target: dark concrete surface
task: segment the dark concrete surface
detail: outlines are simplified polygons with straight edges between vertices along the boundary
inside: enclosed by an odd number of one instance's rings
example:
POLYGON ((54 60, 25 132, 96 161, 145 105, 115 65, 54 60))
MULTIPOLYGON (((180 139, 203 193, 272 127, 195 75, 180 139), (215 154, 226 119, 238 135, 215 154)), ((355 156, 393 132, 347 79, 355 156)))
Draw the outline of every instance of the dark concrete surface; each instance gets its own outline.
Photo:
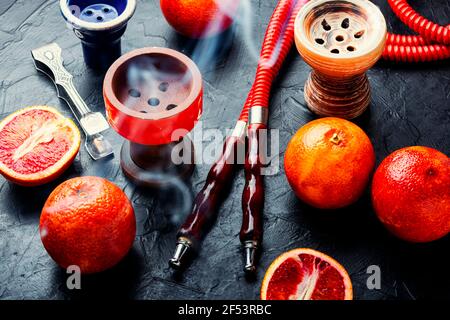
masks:
MULTIPOLYGON (((415 245, 402 242, 388 234, 374 216, 367 193, 356 205, 338 212, 324 213, 307 207, 297 200, 287 182, 281 165, 279 174, 267 178, 264 249, 256 279, 246 279, 242 271, 241 248, 238 237, 241 220, 240 202, 243 183, 242 171, 238 174, 230 196, 222 207, 218 221, 204 242, 198 257, 183 274, 174 276, 167 263, 174 249, 176 231, 190 199, 184 195, 182 185, 163 191, 138 189, 124 177, 119 166, 119 149, 123 140, 111 131, 116 153, 115 158, 100 162, 92 162, 83 146, 72 167, 57 181, 43 187, 27 189, 13 185, 0 178, 0 299, 54 299, 123 297, 142 299, 257 299, 265 270, 273 259, 284 251, 298 247, 310 247, 330 254, 344 265, 351 275, 356 299, 450 299, 448 264, 441 260, 449 254, 449 237, 430 244, 415 245), (101 274, 83 277, 81 291, 71 291, 66 288, 66 274, 49 257, 42 246, 37 229, 41 208, 52 189, 66 179, 82 175, 96 175, 108 178, 118 184, 132 200, 138 221, 138 234, 132 251, 117 267, 101 274), (371 265, 381 267, 382 285, 380 290, 368 290, 366 269, 371 265)), ((75 77, 75 82, 81 94, 93 109, 104 112, 102 96, 102 75, 87 69, 84 65, 79 41, 64 25, 56 0, 0 0, 0 113, 2 117, 15 110, 30 105, 52 105, 70 117, 68 107, 57 98, 53 84, 34 69, 30 49, 55 41, 62 47, 66 67, 75 77)), ((450 64, 446 61, 431 64, 408 65, 380 62, 368 73, 374 93, 370 110, 357 121, 373 140, 377 156, 377 164, 392 151, 408 145, 426 145, 450 155, 450 64)), ((205 99, 203 121, 204 128, 231 128, 250 88, 256 64, 239 28, 232 40, 230 49, 214 62, 200 63, 204 78, 205 99)), ((293 51, 275 86, 271 106, 270 127, 280 129, 281 152, 298 128, 313 118, 305 106, 302 89, 310 68, 293 51)), ((157 0, 138 1, 138 8, 123 39, 123 52, 146 46, 165 46, 191 53, 194 44, 176 35, 162 17, 157 0)), ((253 0, 251 32, 259 45, 276 0, 253 0)), ((450 22, 450 2, 446 0, 410 1, 418 11, 443 25, 450 22)), ((194 192, 200 190, 209 169, 209 165, 198 165, 187 188, 194 192)), ((406 30, 393 14, 384 0, 375 0, 386 15, 390 30, 401 32, 406 30)))

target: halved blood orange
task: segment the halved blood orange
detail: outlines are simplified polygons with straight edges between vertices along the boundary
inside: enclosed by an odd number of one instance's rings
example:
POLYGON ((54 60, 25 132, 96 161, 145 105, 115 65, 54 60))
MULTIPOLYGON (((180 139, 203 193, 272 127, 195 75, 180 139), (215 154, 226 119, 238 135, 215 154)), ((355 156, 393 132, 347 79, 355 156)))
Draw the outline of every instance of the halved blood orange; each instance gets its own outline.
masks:
POLYGON ((0 172, 6 179, 23 186, 36 186, 52 181, 64 172, 70 165, 74 159, 80 147, 80 133, 74 122, 60 114, 56 109, 45 106, 34 106, 19 110, 8 116, 0 122, 0 172))
POLYGON ((332 258, 322 253, 315 250, 304 248, 299 248, 284 253, 274 260, 266 272, 261 289, 261 300, 353 300, 353 295, 352 283, 349 276, 345 268, 332 258))

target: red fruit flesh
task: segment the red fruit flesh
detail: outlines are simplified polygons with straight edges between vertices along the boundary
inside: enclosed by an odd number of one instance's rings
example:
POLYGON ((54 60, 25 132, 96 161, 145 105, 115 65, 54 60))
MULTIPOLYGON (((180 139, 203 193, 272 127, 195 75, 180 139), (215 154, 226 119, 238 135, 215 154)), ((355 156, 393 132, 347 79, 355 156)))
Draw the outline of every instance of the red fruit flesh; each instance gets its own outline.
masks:
POLYGON ((306 248, 299 248, 284 253, 274 260, 267 270, 261 288, 261 300, 352 300, 353 296, 352 284, 349 276, 345 268, 332 258, 325 254, 315 250, 306 248))
POLYGON ((267 297, 268 300, 287 300, 285 299, 303 300, 308 293, 308 287, 314 288, 309 300, 343 300, 345 295, 345 288, 343 278, 341 274, 327 262, 320 259, 314 256, 306 254, 302 254, 295 258, 290 258, 283 262, 275 272, 270 282, 267 297))
POLYGON ((14 155, 17 149, 23 145, 32 134, 35 128, 40 128, 46 123, 50 123, 58 120, 57 115, 46 110, 32 109, 17 117, 3 128, 0 133, 0 141, 5 142, 0 145, 0 161, 9 168, 20 174, 31 174, 42 171, 52 166, 62 158, 68 151, 71 145, 71 135, 67 135, 65 131, 57 131, 49 137, 49 141, 39 144, 31 151, 24 156, 16 160, 14 159, 14 155))
POLYGON ((389 156, 381 163, 374 176, 372 187, 372 197, 374 208, 378 217, 388 230, 400 238, 412 242, 427 242, 439 239, 450 233, 450 159, 443 153, 431 148, 416 146, 398 150, 389 156))
POLYGON ((10 181, 23 186, 36 186, 44 184, 57 178, 70 166, 79 150, 81 137, 78 129, 72 121, 62 116, 56 109, 46 106, 33 106, 16 111, 5 118, 0 123, 0 174, 10 181))

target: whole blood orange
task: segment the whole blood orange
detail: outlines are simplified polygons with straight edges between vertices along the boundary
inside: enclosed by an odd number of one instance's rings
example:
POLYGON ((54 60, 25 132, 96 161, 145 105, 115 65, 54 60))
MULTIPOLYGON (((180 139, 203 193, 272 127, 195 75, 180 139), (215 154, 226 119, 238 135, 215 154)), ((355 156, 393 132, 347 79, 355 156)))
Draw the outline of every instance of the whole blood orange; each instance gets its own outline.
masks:
POLYGON ((353 300, 353 295, 352 283, 349 276, 345 268, 332 258, 320 252, 311 249, 299 248, 285 253, 279 256, 270 266, 266 272, 261 289, 261 300, 353 300))
POLYGON ((35 186, 43 184, 55 179, 67 169, 75 158, 80 146, 80 133, 73 121, 62 116, 56 109, 45 106, 35 106, 16 111, 0 122, 0 173, 7 179, 22 186, 35 186))
POLYGON ((227 29, 231 25, 238 6, 240 1, 236 0, 160 0, 160 5, 163 13, 166 19, 171 26, 180 33, 191 38, 202 38, 216 35, 227 29))
POLYGON ((375 156, 373 147, 367 135, 356 125, 349 121, 337 118, 323 118, 311 122, 302 127, 291 140, 286 150, 284 163, 287 178, 296 195, 302 200, 312 206, 323 209, 336 209, 352 204, 361 196, 368 182, 375 163, 375 156))
POLYGON ((66 181, 57 187, 50 195, 45 204, 41 214, 39 230, 44 247, 50 255, 61 267, 66 268, 71 265, 79 266, 82 273, 93 273, 105 270, 117 264, 129 251, 135 238, 136 230, 134 211, 126 195, 119 187, 105 179, 97 177, 78 177, 66 181))
POLYGON ((372 187, 372 200, 377 216, 386 227, 395 235, 402 239, 413 242, 429 242, 445 236, 450 232, 450 158, 435 149, 419 146, 400 149, 390 155, 380 164, 374 176, 372 187))

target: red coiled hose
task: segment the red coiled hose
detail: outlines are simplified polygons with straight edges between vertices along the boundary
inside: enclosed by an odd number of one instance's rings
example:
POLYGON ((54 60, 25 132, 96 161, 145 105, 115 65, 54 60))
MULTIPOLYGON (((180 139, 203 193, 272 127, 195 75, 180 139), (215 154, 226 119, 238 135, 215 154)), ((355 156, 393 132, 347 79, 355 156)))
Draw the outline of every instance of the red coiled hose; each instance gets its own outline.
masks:
POLYGON ((444 27, 432 22, 421 16, 413 9, 409 5, 406 0, 387 0, 394 12, 406 25, 419 34, 415 36, 406 35, 388 34, 386 46, 383 54, 383 58, 390 60, 401 62, 426 62, 446 59, 450 58, 450 26, 444 27))
POLYGON ((447 27, 441 26, 423 17, 416 12, 407 2, 407 0, 388 0, 390 5, 394 12, 400 19, 404 23, 411 29, 419 34, 424 38, 431 41, 435 41, 437 43, 445 45, 450 45, 450 31, 447 27))
POLYGON ((387 37, 386 43, 387 45, 391 44, 393 45, 412 46, 425 46, 429 44, 430 43, 421 36, 411 35, 405 35, 393 34, 389 33, 387 37))
POLYGON ((242 223, 239 237, 244 249, 245 259, 244 271, 253 273, 256 269, 255 255, 261 245, 263 233, 262 220, 264 205, 264 183, 263 170, 265 162, 260 150, 264 144, 261 132, 267 129, 267 118, 263 117, 264 109, 268 109, 271 89, 273 82, 294 42, 294 29, 296 17, 300 9, 307 0, 280 0, 273 14, 266 33, 254 84, 240 119, 248 122, 247 135, 247 151, 244 168, 245 174, 245 182, 242 195, 242 223), (253 110, 259 115, 248 119, 248 110, 253 110), (246 106, 250 109, 245 110, 246 106))
POLYGON ((384 58, 389 60, 401 62, 428 62, 446 59, 450 58, 450 47, 442 45, 415 46, 394 45, 391 44, 387 45, 383 54, 384 58))
POLYGON ((278 4, 272 16, 264 38, 263 45, 254 83, 248 97, 240 116, 239 120, 244 121, 248 121, 248 117, 249 109, 253 106, 257 106, 268 107, 271 89, 273 82, 279 71, 294 42, 294 25, 295 19, 300 9, 308 0, 281 0, 278 4))
MULTIPOLYGON (((270 24, 266 32, 264 43, 261 53, 260 61, 259 62, 253 87, 253 106, 260 106, 267 107, 269 103, 269 96, 272 84, 281 66, 280 62, 284 61, 287 54, 292 46, 294 38, 294 23, 297 11, 294 12, 294 5, 303 1, 281 0, 274 12, 270 24)), ((298 10, 301 7, 297 6, 298 10)))

